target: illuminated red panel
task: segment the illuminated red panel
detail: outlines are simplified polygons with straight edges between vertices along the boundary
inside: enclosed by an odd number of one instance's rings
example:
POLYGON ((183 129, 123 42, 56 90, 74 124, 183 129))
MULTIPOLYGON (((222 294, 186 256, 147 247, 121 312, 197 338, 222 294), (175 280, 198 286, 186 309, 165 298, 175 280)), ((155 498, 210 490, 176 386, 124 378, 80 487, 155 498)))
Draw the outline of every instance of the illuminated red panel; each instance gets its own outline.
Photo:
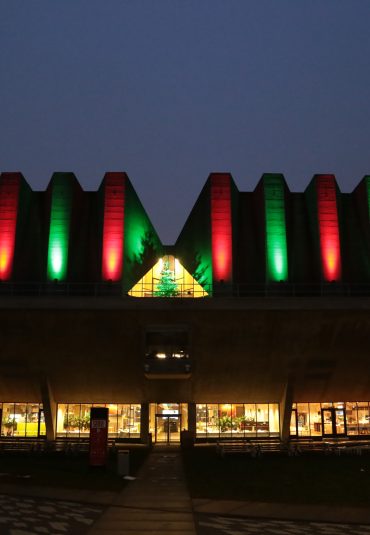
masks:
POLYGON ((211 211, 212 255, 213 280, 217 281, 232 282, 232 232, 231 209, 231 188, 229 175, 213 175, 211 178, 211 211))
POLYGON ((320 175, 316 177, 318 212, 318 217, 320 244, 321 261, 323 277, 325 281, 333 281, 341 279, 341 263, 340 242, 337 207, 335 178, 331 175, 320 175))
POLYGON ((119 173, 107 173, 105 177, 104 192, 104 213, 103 236, 102 271, 102 276, 103 280, 119 281, 122 275, 123 261, 124 225, 125 187, 125 179, 123 174, 119 173))
POLYGON ((15 244, 18 209, 20 182, 20 176, 15 173, 3 173, 0 180, 0 280, 9 280, 12 275, 15 244))

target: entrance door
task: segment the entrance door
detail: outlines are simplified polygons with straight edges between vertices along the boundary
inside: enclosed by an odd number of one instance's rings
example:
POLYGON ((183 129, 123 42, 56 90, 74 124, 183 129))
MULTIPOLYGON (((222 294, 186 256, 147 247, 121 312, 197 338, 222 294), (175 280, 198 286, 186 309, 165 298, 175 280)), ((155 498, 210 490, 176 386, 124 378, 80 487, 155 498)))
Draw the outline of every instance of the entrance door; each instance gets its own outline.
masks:
POLYGON ((46 436, 45 421, 44 411, 43 409, 39 409, 38 426, 38 437, 44 437, 46 436))
POLYGON ((158 442, 168 443, 175 442, 179 442, 180 438, 181 420, 180 415, 170 415, 156 414, 155 441, 158 442))
POLYGON ((326 408, 321 410, 322 422, 323 436, 342 436, 346 435, 346 425, 345 408, 326 408))

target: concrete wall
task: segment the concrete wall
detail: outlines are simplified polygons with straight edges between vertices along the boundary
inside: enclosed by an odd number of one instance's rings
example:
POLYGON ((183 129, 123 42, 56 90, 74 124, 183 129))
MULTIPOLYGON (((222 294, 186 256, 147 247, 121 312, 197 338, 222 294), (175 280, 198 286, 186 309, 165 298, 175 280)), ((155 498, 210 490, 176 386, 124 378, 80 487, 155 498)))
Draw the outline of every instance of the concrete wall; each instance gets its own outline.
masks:
POLYGON ((370 329, 369 299, 270 300, 265 299, 213 300, 140 300, 120 299, 110 301, 94 299, 56 300, 49 303, 41 299, 18 301, 12 299, 0 301, 0 401, 41 401, 41 385, 46 377, 55 402, 197 402, 280 402, 288 383, 292 385, 294 401, 345 401, 370 400, 370 364, 369 351, 370 329), (144 374, 144 332, 148 325, 189 325, 191 341, 190 353, 193 360, 193 372, 190 379, 145 379, 144 374))

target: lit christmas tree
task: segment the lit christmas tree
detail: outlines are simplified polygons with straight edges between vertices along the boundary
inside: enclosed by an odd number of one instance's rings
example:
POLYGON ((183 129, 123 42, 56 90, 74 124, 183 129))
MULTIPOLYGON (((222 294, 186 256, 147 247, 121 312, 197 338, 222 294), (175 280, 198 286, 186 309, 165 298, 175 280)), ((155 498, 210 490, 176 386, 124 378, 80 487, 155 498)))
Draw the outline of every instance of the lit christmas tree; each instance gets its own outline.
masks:
POLYGON ((168 260, 163 262, 163 267, 160 274, 161 277, 155 289, 154 296, 159 297, 175 297, 179 295, 178 286, 176 282, 175 277, 174 271, 170 269, 168 260))

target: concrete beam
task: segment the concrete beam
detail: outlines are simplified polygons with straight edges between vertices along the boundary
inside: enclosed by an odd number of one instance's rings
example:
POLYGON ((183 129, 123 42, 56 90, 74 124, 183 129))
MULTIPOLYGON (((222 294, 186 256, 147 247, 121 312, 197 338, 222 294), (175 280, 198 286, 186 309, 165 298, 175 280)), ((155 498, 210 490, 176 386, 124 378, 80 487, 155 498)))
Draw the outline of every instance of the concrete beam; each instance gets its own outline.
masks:
POLYGON ((146 402, 141 404, 140 426, 140 442, 144 444, 148 444, 149 442, 149 403, 146 402))
POLYGON ((47 377, 43 377, 40 382, 41 396, 43 407, 45 420, 46 430, 46 434, 47 440, 55 440, 56 436, 56 417, 57 409, 52 390, 50 383, 47 377))
POLYGON ((293 388, 292 384, 288 381, 285 386, 283 394, 280 403, 280 438, 284 441, 288 441, 290 437, 290 425, 292 408, 293 400, 293 388))

